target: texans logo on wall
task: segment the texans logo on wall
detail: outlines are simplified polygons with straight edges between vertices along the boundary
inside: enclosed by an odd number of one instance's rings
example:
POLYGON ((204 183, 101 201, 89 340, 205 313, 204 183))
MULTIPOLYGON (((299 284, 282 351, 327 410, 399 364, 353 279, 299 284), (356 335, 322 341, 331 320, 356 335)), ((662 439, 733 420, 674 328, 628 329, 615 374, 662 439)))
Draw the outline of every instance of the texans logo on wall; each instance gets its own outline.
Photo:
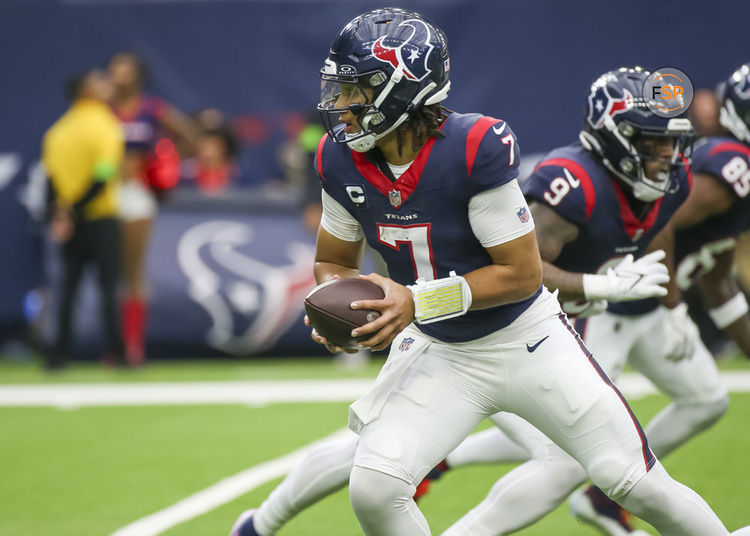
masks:
POLYGON ((315 286, 313 270, 314 248, 311 244, 288 240, 281 248, 288 260, 285 264, 277 264, 267 260, 269 248, 268 232, 243 222, 231 221, 208 221, 194 226, 182 234, 177 246, 177 260, 182 271, 188 278, 187 292, 189 297, 202 308, 209 318, 209 325, 204 328, 205 341, 212 347, 233 354, 259 353, 269 349, 300 319, 305 295, 315 286))

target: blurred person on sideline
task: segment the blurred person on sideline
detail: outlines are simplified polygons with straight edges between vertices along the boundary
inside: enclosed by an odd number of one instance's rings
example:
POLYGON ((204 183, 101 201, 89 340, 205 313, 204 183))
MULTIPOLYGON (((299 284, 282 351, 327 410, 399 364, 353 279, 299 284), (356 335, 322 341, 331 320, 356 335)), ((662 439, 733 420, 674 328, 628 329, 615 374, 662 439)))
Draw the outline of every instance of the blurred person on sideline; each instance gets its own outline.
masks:
POLYGON ((42 162, 51 184, 51 238, 62 245, 63 277, 57 320, 57 339, 45 365, 51 370, 63 369, 72 356, 73 306, 81 277, 86 265, 95 265, 98 271, 98 283, 101 294, 102 314, 106 329, 106 347, 105 362, 122 363, 124 350, 120 329, 116 293, 120 267, 121 243, 120 229, 117 215, 119 171, 123 156, 124 138, 121 125, 107 104, 113 95, 113 87, 104 71, 93 70, 73 77, 68 83, 67 92, 72 103, 69 109, 44 135, 42 150, 42 162))
POLYGON ((123 232, 123 280, 122 325, 126 358, 131 365, 140 365, 145 361, 144 341, 147 301, 147 286, 145 268, 148 247, 153 221, 158 209, 157 192, 172 188, 179 178, 179 156, 170 138, 161 137, 162 131, 177 138, 184 150, 193 152, 199 131, 190 119, 160 98, 146 94, 143 90, 149 78, 149 70, 142 58, 132 52, 120 52, 111 57, 108 68, 115 90, 113 109, 125 131, 126 149, 122 167, 123 186, 120 201, 120 214, 123 232))
POLYGON ((222 112, 213 108, 208 108, 195 113, 193 117, 201 131, 197 139, 194 158, 187 159, 183 166, 183 177, 189 181, 193 181, 202 192, 209 195, 214 195, 223 192, 239 175, 239 170, 236 162, 236 158, 239 151, 239 145, 236 134, 226 122, 222 112))
POLYGON ((718 136, 724 131, 719 123, 719 114, 720 104, 716 96, 715 91, 711 89, 703 88, 695 91, 694 97, 691 105, 688 111, 688 115, 693 125, 698 137, 711 136, 718 136))
POLYGON ((297 135, 282 146, 279 152, 279 158, 288 183, 295 185, 301 190, 301 214, 304 227, 312 236, 316 236, 322 214, 321 189, 313 164, 318 142, 325 133, 325 130, 319 121, 317 112, 308 116, 306 122, 297 135))

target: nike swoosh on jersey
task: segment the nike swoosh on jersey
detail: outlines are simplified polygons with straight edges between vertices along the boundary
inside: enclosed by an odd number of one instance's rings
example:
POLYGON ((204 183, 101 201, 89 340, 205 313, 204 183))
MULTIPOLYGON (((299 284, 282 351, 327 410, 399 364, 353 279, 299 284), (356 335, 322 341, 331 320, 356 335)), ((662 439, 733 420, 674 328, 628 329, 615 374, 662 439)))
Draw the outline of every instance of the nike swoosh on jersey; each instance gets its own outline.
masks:
POLYGON ((502 127, 499 128, 495 126, 494 128, 493 126, 493 131, 495 134, 500 135, 504 130, 507 124, 508 123, 503 123, 502 127))
POLYGON ((528 342, 526 345, 528 352, 532 353, 533 352, 550 336, 548 335, 533 345, 529 345, 528 342))

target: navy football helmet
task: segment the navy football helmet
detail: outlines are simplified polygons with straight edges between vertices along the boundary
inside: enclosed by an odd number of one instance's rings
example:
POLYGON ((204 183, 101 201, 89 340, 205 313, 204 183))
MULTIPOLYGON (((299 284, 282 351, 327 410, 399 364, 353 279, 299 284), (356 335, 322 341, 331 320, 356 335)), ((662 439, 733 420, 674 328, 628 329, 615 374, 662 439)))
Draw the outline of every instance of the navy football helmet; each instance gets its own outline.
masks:
POLYGON ((665 118, 651 112, 648 106, 650 99, 643 94, 644 83, 651 73, 639 67, 623 68, 604 73, 592 84, 587 102, 585 125, 579 136, 584 147, 600 157, 604 165, 630 187, 637 199, 647 202, 654 201, 677 187, 676 175, 679 168, 689 164, 694 134, 691 122, 685 118, 665 118), (674 148, 670 163, 670 175, 659 182, 646 177, 644 164, 658 157, 646 150, 647 145, 643 143, 645 136, 673 137, 674 148))
POLYGON ((444 33, 420 14, 397 8, 386 8, 369 11, 355 18, 342 29, 333 42, 321 73, 321 100, 317 107, 323 123, 333 141, 346 144, 355 151, 364 152, 373 148, 376 140, 393 131, 422 106, 436 104, 445 99, 450 88, 448 47, 444 33), (345 125, 339 123, 340 114, 351 111, 358 123, 359 132, 346 133, 345 125))
POLYGON ((750 63, 746 63, 740 67, 724 82, 717 88, 717 97, 721 105, 719 120, 720 124, 727 129, 739 140, 750 145, 750 63))

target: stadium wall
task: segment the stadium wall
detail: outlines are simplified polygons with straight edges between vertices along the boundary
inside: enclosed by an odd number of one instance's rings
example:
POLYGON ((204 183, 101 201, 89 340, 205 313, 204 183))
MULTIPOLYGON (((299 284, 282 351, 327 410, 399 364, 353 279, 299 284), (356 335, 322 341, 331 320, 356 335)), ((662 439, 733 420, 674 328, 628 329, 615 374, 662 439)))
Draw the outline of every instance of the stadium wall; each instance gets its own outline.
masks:
MULTIPOLYGON (((0 3, 2 66, 0 110, 0 223, 4 261, 0 265, 0 336, 17 331, 39 310, 31 292, 45 283, 43 227, 38 219, 43 202, 44 177, 37 164, 42 133, 65 109, 62 85, 71 73, 104 63, 111 53, 125 49, 141 53, 152 66, 151 90, 187 112, 215 106, 242 125, 251 126, 240 157, 243 185, 254 186, 281 175, 274 148, 289 135, 285 118, 307 115, 319 96, 318 70, 331 40, 343 23, 358 13, 383 4, 367 0, 6 0, 0 3)), ((600 72, 625 64, 640 64, 646 67, 675 66, 691 75, 695 87, 711 87, 739 64, 748 61, 746 39, 750 3, 740 0, 715 3, 641 0, 625 2, 531 0, 523 2, 484 0, 405 0, 394 4, 419 10, 443 27, 448 35, 454 85, 447 106, 460 111, 479 111, 508 120, 518 136, 523 153, 539 152, 570 141, 578 131, 588 85, 600 72)), ((208 315, 195 300, 183 302, 184 323, 158 311, 162 291, 181 285, 182 299, 190 294, 189 277, 178 270, 176 250, 190 228, 224 217, 222 213, 190 216, 164 212, 159 219, 149 267, 156 305, 149 328, 149 338, 179 341, 196 331, 191 319, 208 315)), ((259 260, 282 269, 303 258, 291 244, 311 245, 294 215, 278 216, 264 213, 230 226, 228 247, 254 248, 252 239, 238 247, 232 239, 272 236, 256 229, 284 230, 265 246, 259 260)), ((278 339, 263 352, 297 348, 297 333, 278 339)))

